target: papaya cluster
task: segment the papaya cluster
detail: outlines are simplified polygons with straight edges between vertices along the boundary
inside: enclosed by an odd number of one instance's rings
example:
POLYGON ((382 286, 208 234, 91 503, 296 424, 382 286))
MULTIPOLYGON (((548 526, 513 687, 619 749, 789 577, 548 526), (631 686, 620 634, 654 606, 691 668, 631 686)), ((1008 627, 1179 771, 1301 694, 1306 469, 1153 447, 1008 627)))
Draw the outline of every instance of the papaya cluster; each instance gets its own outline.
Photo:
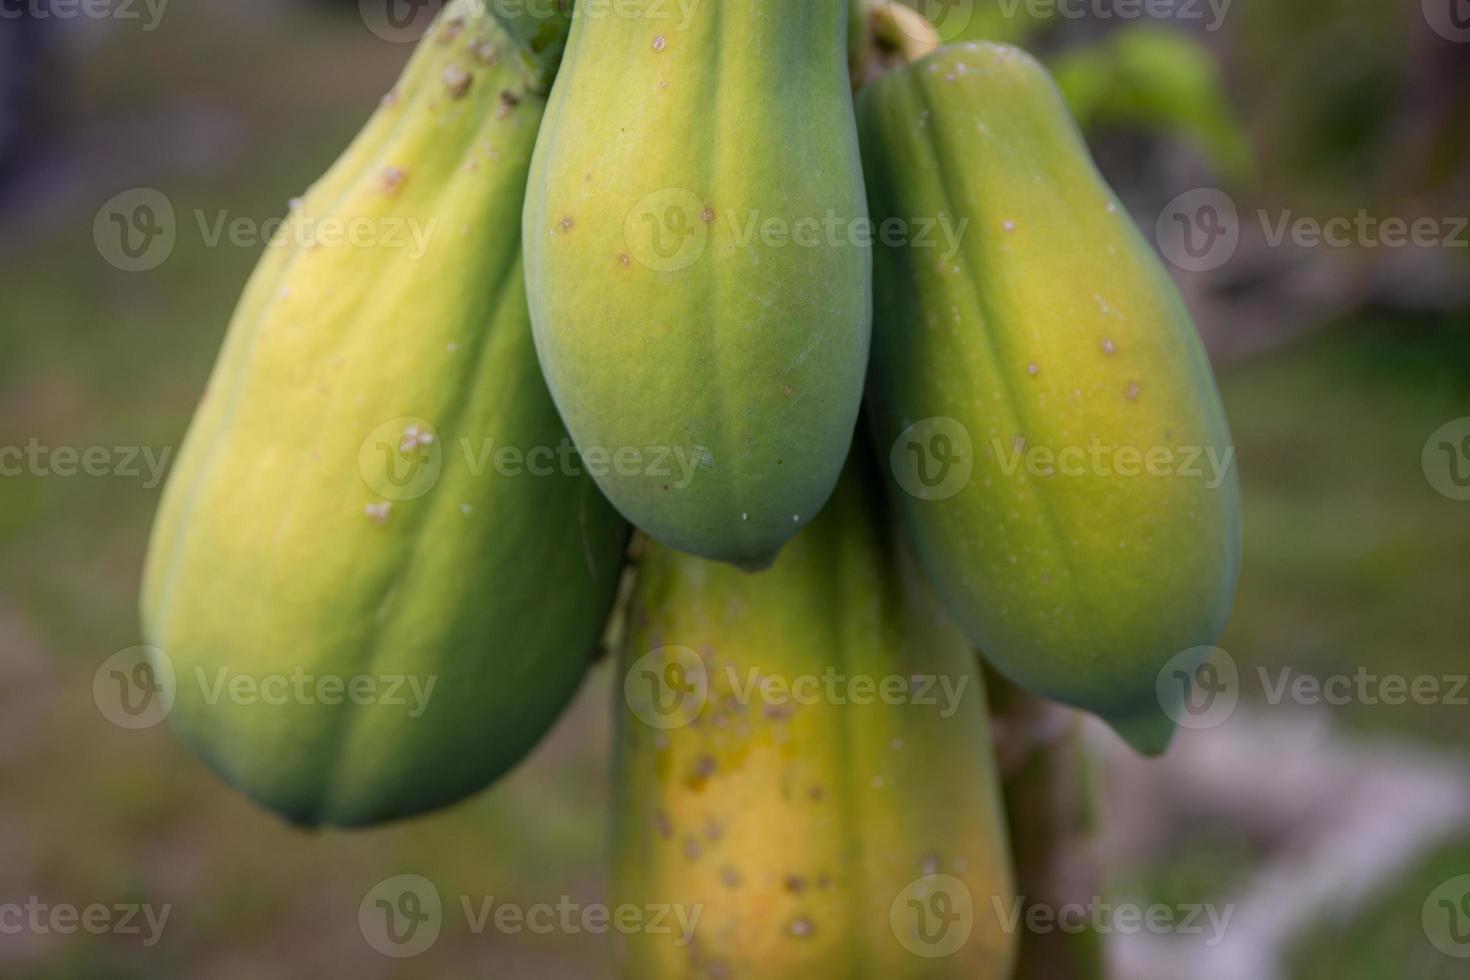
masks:
POLYGON ((567 705, 601 647, 617 648, 613 889, 621 901, 699 910, 688 935, 638 935, 620 949, 628 977, 1005 977, 1016 946, 998 914, 1014 896, 979 655, 1021 689, 1099 714, 1144 753, 1163 752, 1193 672, 1225 624, 1239 560, 1239 501, 1225 416, 1190 316, 1150 248, 1100 174, 1046 70, 1021 50, 988 43, 939 47, 923 20, 891 3, 831 0, 560 6, 530 25, 526 8, 457 0, 444 10, 361 135, 300 200, 245 291, 161 506, 145 568, 142 621, 180 738, 255 801, 302 825, 368 826, 441 808, 489 785, 524 759, 567 705), (386 698, 234 699, 232 679, 301 675, 346 686, 363 679, 421 693, 413 705, 386 698), (1176 453, 1225 462, 1216 475, 1098 463, 1111 455, 1176 453), (422 231, 326 247, 307 230, 329 219, 422 231))

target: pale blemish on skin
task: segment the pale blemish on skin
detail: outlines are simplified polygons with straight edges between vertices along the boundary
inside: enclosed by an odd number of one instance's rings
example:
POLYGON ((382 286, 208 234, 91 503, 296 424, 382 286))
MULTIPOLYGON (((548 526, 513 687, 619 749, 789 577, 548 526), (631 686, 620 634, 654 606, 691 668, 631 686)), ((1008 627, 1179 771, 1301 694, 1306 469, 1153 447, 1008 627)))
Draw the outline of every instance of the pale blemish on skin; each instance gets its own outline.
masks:
POLYGON ((442 79, 451 96, 457 99, 465 96, 471 87, 474 78, 468 71, 457 65, 450 65, 443 70, 442 79))
POLYGON ((380 176, 380 188, 386 195, 393 196, 400 191, 407 178, 407 173, 403 168, 395 166, 389 166, 384 168, 380 176))
POLYGON ((1101 343, 1101 348, 1104 354, 1108 356, 1116 355, 1118 349, 1114 341, 1110 338, 1104 338, 1101 343))
POLYGON ((1137 401, 1141 394, 1142 389, 1140 384, 1136 381, 1130 381, 1125 390, 1125 398, 1129 401, 1137 401))
POLYGON ((568 215, 568 216, 563 217, 559 224, 560 230, 565 233, 570 231, 574 228, 575 224, 573 217, 568 215))
POLYGON ((391 502, 384 502, 367 504, 364 509, 366 515, 379 527, 385 526, 388 522, 392 507, 391 502))
POLYGON ((663 52, 667 46, 667 40, 665 36, 661 34, 653 38, 652 47, 653 52, 663 52))

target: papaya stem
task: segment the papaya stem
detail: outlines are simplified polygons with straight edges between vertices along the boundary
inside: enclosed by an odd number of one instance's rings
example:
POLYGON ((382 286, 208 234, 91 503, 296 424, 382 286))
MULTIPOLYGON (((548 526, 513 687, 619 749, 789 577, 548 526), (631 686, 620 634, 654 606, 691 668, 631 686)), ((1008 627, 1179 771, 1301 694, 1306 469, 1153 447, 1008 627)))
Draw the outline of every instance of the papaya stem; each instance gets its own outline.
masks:
POLYGON ((939 48, 943 43, 936 27, 919 12, 901 4, 898 0, 881 0, 872 6, 870 14, 874 35, 882 46, 899 52, 907 63, 915 63, 939 48))

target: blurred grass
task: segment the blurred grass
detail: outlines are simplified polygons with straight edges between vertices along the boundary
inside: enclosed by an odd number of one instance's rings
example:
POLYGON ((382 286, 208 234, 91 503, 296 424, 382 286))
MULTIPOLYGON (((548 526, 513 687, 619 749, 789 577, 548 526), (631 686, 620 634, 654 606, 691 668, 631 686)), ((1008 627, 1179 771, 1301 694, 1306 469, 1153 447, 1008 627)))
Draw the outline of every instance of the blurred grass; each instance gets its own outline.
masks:
MULTIPOLYGON (((125 937, 39 937, 33 950, 0 949, 0 972, 12 977, 401 977, 477 975, 593 977, 607 975, 605 939, 467 934, 457 894, 527 903, 601 899, 609 680, 600 668, 554 738, 505 783, 454 811, 379 832, 307 835, 285 828, 212 779, 163 729, 132 734, 110 726, 91 704, 91 674, 107 655, 139 642, 135 608, 139 567, 158 492, 131 478, 0 478, 0 848, 0 902, 36 893, 55 901, 173 903, 164 943, 147 950, 125 937), (446 933, 427 955, 401 964, 375 955, 358 934, 357 903, 378 880, 400 873, 427 874, 446 898, 446 933)), ((227 120, 236 141, 209 166, 163 172, 149 182, 169 196, 181 218, 177 250, 159 270, 131 276, 105 264, 90 237, 95 208, 129 184, 92 186, 0 270, 0 445, 177 447, 257 250, 205 246, 188 215, 195 209, 269 219, 335 159, 409 53, 324 13, 294 13, 288 25, 218 5, 172 8, 155 35, 119 31, 81 63, 76 126, 201 106, 227 120)), ((1367 668, 1411 674, 1463 672, 1470 615, 1466 594, 1470 507, 1436 495, 1419 469, 1422 443, 1442 421, 1470 414, 1470 324, 1366 317, 1221 372, 1245 486, 1247 545, 1239 602, 1223 645, 1246 671, 1283 664, 1314 675, 1367 668)), ((1295 968, 1301 980, 1447 976, 1417 926, 1419 902, 1436 883, 1470 868, 1470 842, 1431 856, 1355 922, 1330 924, 1304 944, 1295 968)), ((1140 869, 1139 888, 1192 900, 1228 885, 1259 849, 1227 828, 1209 826, 1164 868, 1140 869)), ((1464 708, 1331 708, 1351 731, 1408 736, 1447 751, 1464 750, 1470 717, 1464 708)))

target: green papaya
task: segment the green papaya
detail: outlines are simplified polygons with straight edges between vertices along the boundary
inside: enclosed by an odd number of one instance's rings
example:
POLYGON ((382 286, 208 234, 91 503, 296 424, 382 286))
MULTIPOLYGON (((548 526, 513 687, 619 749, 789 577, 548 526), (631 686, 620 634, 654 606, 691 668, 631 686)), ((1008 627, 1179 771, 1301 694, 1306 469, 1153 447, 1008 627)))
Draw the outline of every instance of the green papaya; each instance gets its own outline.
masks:
POLYGON ((1004 925, 1015 900, 981 674, 965 640, 877 515, 862 481, 851 471, 822 516, 786 547, 771 569, 754 575, 654 545, 642 562, 620 665, 612 893, 618 908, 660 909, 667 928, 637 930, 622 945, 621 976, 648 980, 714 977, 775 979, 812 977, 1001 980, 1009 976, 1017 936, 1004 925))
POLYGON ((538 371, 523 285, 518 221, 547 79, 526 69, 502 29, 474 0, 449 5, 363 133, 294 208, 248 285, 166 491, 151 539, 141 604, 144 629, 177 733, 207 764, 260 803, 301 824, 364 825, 427 811, 477 791, 516 764, 546 731, 574 693, 596 646, 619 581, 629 531, 569 452, 554 456, 571 445, 538 371))
POLYGON ((821 509, 834 487, 852 441, 871 332, 871 247, 847 67, 847 0, 756 0, 676 6, 657 0, 625 0, 616 15, 577 15, 534 156, 524 227, 527 279, 538 353, 554 397, 578 447, 606 462, 594 475, 614 506, 666 546, 758 569, 821 509))
POLYGON ((1206 355, 1174 285, 1099 173, 1056 87, 1040 64, 1014 47, 973 43, 947 47, 874 83, 861 94, 858 112, 871 205, 880 232, 875 275, 876 326, 868 398, 876 444, 889 463, 900 511, 925 569, 970 638, 1003 673, 1032 693, 1099 713, 1142 752, 1165 750, 1185 691, 1172 678, 1191 676, 1223 628, 1233 596, 1241 546, 1239 491, 1228 427, 1206 355))

